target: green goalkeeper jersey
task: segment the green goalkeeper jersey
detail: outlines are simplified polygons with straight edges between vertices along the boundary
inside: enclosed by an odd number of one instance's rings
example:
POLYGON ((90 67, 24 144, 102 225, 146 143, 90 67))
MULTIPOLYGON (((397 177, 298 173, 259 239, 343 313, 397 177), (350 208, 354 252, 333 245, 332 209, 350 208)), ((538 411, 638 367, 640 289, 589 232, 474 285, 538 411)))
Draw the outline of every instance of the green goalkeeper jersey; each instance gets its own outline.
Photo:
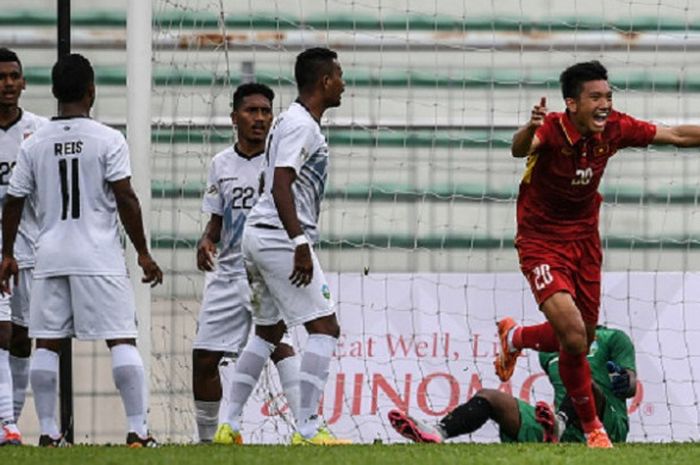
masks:
MULTIPOLYGON (((596 330, 596 339, 591 345, 587 358, 589 362, 593 379, 605 395, 608 405, 627 419, 627 411, 626 400, 618 397, 613 393, 606 365, 607 361, 614 361, 623 368, 631 369, 636 372, 635 355, 633 343, 627 335, 620 330, 599 326, 596 330)), ((547 375, 554 389, 555 395, 555 407, 558 409, 566 394, 565 388, 560 376, 558 367, 559 357, 558 353, 540 352, 539 357, 541 366, 547 375)))

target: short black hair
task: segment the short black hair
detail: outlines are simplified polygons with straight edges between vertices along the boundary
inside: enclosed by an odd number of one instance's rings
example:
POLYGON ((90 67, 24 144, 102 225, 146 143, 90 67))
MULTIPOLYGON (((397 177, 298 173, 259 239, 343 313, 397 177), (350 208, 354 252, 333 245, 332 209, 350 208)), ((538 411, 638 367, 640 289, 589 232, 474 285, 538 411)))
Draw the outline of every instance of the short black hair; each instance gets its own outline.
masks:
POLYGON ((0 47, 0 62, 17 62, 21 72, 22 70, 22 65, 20 60, 15 52, 9 49, 4 47, 0 47))
POLYGON ((262 95, 269 100, 272 105, 275 95, 272 89, 268 85, 257 83, 246 83, 237 87, 233 95, 233 110, 237 111, 240 107, 245 97, 258 94, 262 95))
POLYGON ((297 87, 300 92, 311 88, 323 74, 329 74, 332 72, 333 60, 337 59, 337 53, 327 48, 317 47, 306 49, 297 56, 294 73, 297 87))
POLYGON ((585 82, 600 80, 608 80, 607 69, 597 60, 586 62, 581 62, 573 65, 565 69, 561 74, 559 79, 561 86, 563 97, 576 99, 580 96, 585 82))
POLYGON ((82 99, 86 94, 90 85, 94 83, 94 71, 88 59, 79 54, 70 54, 60 58, 52 68, 52 92, 54 96, 59 102, 64 103, 76 102, 82 99))

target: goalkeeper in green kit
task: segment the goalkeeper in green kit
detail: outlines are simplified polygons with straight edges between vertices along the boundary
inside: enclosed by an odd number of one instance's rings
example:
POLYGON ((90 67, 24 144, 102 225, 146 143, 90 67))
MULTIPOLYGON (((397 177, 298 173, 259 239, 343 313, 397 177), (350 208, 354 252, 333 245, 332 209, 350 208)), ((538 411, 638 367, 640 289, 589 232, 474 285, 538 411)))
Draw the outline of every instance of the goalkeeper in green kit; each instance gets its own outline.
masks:
MULTIPOLYGON (((458 406, 436 424, 431 424, 412 417, 405 412, 394 410, 389 412, 389 419, 396 432, 415 442, 430 443, 440 443, 447 439, 475 432, 489 420, 493 420, 499 425, 501 442, 586 442, 585 438, 571 401, 567 394, 559 374, 559 358, 557 352, 539 352, 539 361, 554 390, 554 412, 546 402, 538 402, 535 407, 502 391, 491 389, 481 389, 467 402, 458 406)), ((591 369, 597 414, 601 419, 612 442, 625 442, 629 431, 629 422, 626 400, 636 395, 637 381, 634 345, 628 336, 621 330, 598 326, 596 330, 596 339, 591 345, 587 356, 591 369)))

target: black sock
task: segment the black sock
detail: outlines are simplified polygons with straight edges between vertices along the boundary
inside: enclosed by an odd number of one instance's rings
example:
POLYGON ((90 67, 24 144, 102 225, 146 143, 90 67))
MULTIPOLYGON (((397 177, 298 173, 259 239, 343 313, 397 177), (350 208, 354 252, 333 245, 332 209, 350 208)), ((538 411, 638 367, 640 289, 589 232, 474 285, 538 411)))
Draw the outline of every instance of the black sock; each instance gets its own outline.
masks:
POLYGON ((455 437, 464 434, 468 434, 473 432, 480 428, 486 421, 490 419, 492 412, 492 407, 488 401, 484 398, 479 396, 474 396, 468 402, 457 407, 440 421, 439 425, 445 433, 447 438, 455 437))

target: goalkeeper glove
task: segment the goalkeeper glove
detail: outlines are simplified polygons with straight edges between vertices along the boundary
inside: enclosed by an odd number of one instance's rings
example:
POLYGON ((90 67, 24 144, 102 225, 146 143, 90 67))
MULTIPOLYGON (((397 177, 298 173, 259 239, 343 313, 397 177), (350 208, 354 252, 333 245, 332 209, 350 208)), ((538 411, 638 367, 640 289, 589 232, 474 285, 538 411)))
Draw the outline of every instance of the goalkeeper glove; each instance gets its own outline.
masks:
POLYGON ((627 397, 631 389, 629 372, 613 361, 608 361, 606 365, 609 374, 608 374, 611 384, 612 391, 616 396, 624 399, 627 397))

